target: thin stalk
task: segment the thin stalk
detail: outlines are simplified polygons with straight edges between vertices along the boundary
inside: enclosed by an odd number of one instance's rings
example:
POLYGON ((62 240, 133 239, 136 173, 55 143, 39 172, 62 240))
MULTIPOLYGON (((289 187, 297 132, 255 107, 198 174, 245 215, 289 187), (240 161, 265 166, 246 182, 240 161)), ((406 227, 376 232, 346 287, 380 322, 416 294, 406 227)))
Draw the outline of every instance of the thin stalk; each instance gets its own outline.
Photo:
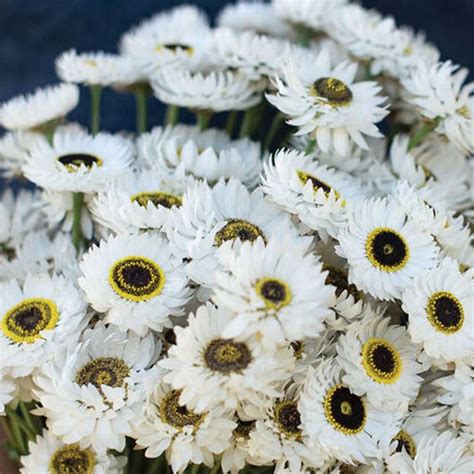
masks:
POLYGON ((98 85, 90 85, 91 110, 91 118, 90 127, 92 135, 96 135, 100 129, 100 114, 101 104, 102 86, 98 85))
POLYGON ((161 474, 165 472, 166 472, 166 468, 167 464, 166 459, 164 455, 161 455, 161 456, 155 459, 148 463, 148 468, 147 466, 146 474, 157 474, 155 473, 161 474))
POLYGON ((308 155, 312 153, 314 151, 316 143, 316 140, 312 139, 310 141, 309 139, 307 146, 305 150, 305 154, 308 155))
POLYGON ((273 117, 268 133, 265 138, 264 143, 264 149, 269 149, 271 146, 275 138, 281 127, 285 121, 285 116, 279 112, 273 117))
POLYGON ((250 137, 253 129, 254 116, 255 112, 255 108, 251 108, 247 109, 244 114, 240 127, 239 138, 250 137))
POLYGON ((35 434, 30 432, 29 428, 24 421, 14 410, 9 407, 5 407, 5 411, 6 415, 10 418, 10 422, 11 430, 16 445, 20 454, 27 454, 27 444, 24 438, 22 433, 25 433, 29 439, 33 440, 35 438, 35 434))
POLYGON ((211 113, 207 111, 200 110, 195 112, 196 116, 196 122, 200 130, 202 131, 207 129, 211 118, 211 113))
POLYGON ((20 401, 19 404, 20 411, 22 415, 23 418, 33 433, 38 434, 37 429, 33 421, 33 418, 29 411, 28 407, 26 405, 23 401, 20 401))
POLYGON ((433 120, 424 124, 415 133, 410 139, 408 147, 408 151, 420 145, 429 134, 436 129, 440 122, 442 118, 438 117, 433 120))
POLYGON ((138 88, 135 93, 136 109, 136 130, 138 133, 142 133, 146 132, 147 128, 147 95, 143 88, 138 88))
POLYGON ((78 253, 80 251, 82 244, 83 235, 82 234, 81 221, 82 203, 83 205, 84 194, 81 192, 74 192, 73 195, 73 213, 72 236, 72 242, 78 253))
POLYGON ((228 134, 231 138, 233 133, 235 126, 238 114, 238 110, 233 110, 229 112, 226 123, 225 129, 227 134, 228 134))
POLYGON ((1 416, 0 417, 0 423, 4 434, 5 434, 10 445, 16 449, 17 448, 14 436, 7 420, 7 417, 1 416))
POLYGON ((179 118, 179 107, 175 105, 168 105, 167 107, 165 117, 165 121, 167 125, 174 125, 178 122, 179 118))

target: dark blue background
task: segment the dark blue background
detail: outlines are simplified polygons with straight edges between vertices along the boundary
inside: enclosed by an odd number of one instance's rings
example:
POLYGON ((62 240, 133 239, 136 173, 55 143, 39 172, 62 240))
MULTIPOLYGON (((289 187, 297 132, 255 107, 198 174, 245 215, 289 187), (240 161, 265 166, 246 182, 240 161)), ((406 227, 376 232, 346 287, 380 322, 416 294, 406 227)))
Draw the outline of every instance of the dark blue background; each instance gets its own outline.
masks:
MULTIPOLYGON (((0 0, 0 102, 14 95, 56 81, 54 70, 54 60, 59 53, 73 47, 80 51, 99 50, 113 51, 121 33, 143 18, 159 10, 184 3, 180 0, 43 0, 0 0)), ((399 24, 407 24, 426 31, 429 39, 439 47, 443 59, 448 59, 474 70, 473 46, 474 42, 474 0, 363 0, 363 4, 394 15, 399 24)), ((104 96, 104 108, 103 127, 112 130, 134 127, 134 104, 131 96, 117 96, 109 91, 104 96)), ((211 17, 226 3, 222 0, 195 0, 186 2, 201 6, 211 17)), ((86 123, 88 106, 87 95, 84 90, 81 105, 72 117, 86 123)), ((157 101, 153 100, 151 110, 151 123, 158 123, 161 118, 162 110, 157 101)))

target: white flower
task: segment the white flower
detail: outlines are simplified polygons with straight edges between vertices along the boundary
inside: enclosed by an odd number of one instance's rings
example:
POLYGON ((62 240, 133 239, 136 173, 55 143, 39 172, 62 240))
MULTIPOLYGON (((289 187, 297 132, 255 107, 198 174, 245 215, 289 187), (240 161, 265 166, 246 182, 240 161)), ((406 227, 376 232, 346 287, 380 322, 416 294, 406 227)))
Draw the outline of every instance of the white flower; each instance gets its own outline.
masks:
POLYGON ((309 434, 311 440, 317 444, 321 445, 328 454, 339 460, 350 463, 358 462, 367 463, 370 459, 379 458, 383 449, 387 447, 398 431, 398 421, 396 413, 392 414, 375 409, 365 397, 357 396, 349 386, 342 384, 342 371, 336 364, 335 359, 327 359, 320 362, 316 369, 310 369, 305 385, 301 394, 299 406, 303 428, 303 432, 309 434))
POLYGON ((446 431, 439 435, 427 435, 423 437, 417 445, 416 454, 412 459, 406 450, 391 456, 388 460, 388 467, 391 472, 399 472, 405 474, 428 474, 436 472, 442 473, 471 474, 474 461, 474 457, 469 455, 466 441, 459 437, 456 437, 451 431, 446 431))
POLYGON ((202 131, 197 127, 180 124, 168 127, 155 127, 151 132, 143 134, 137 139, 138 159, 143 168, 157 169, 163 176, 178 180, 185 180, 188 176, 200 179, 205 179, 209 183, 215 183, 221 178, 236 178, 252 189, 257 182, 262 166, 260 144, 245 138, 232 140, 225 132, 213 128, 202 131))
POLYGON ((146 76, 139 64, 128 57, 121 56, 116 54, 105 53, 101 51, 97 52, 78 53, 73 49, 63 52, 56 60, 56 70, 59 77, 65 82, 81 84, 106 86, 113 85, 123 86, 146 81, 146 76))
POLYGON ((5 128, 13 130, 20 130, 38 128, 46 125, 50 122, 60 120, 66 116, 69 112, 75 108, 79 100, 79 89, 76 85, 60 83, 60 84, 49 86, 44 88, 38 89, 33 93, 18 96, 1 105, 0 110, 0 124, 5 128))
POLYGON ((237 249, 228 244, 221 247, 218 253, 220 270, 216 274, 213 301, 236 314, 224 330, 224 337, 236 337, 240 335, 260 332, 267 343, 273 344, 277 341, 289 341, 318 336, 322 329, 324 321, 330 313, 330 306, 334 304, 335 298, 333 289, 325 284, 326 273, 322 272, 322 265, 317 257, 309 253, 306 245, 300 241, 271 239, 266 245, 261 237, 255 243, 245 242, 237 249))
POLYGON ((428 119, 434 121, 437 125, 435 131, 440 134, 445 135, 458 147, 467 154, 474 152, 474 82, 462 86, 469 72, 465 69, 460 69, 449 61, 438 63, 430 67, 423 63, 415 70, 411 76, 402 82, 408 93, 407 101, 418 108, 421 114, 428 119))
POLYGON ((122 468, 126 462, 126 458, 122 456, 117 457, 112 454, 100 454, 94 451, 90 448, 81 449, 77 444, 66 444, 46 429, 41 436, 37 436, 34 441, 30 441, 28 445, 28 455, 22 456, 20 459, 22 466, 19 471, 23 474, 54 472, 73 472, 77 473, 82 472, 90 474, 119 474, 123 472, 122 468))
POLYGON ((233 4, 227 4, 218 14, 216 22, 219 27, 224 27, 239 31, 251 31, 260 34, 265 34, 271 36, 287 38, 291 36, 291 29, 287 23, 277 16, 273 6, 266 3, 262 0, 258 1, 240 1, 233 4))
POLYGON ((469 356, 474 340, 474 330, 472 309, 474 305, 473 278, 474 274, 471 268, 464 273, 459 270, 459 263, 449 258, 445 258, 440 263, 438 267, 420 274, 415 278, 411 286, 406 288, 402 295, 402 308, 409 316, 408 330, 414 343, 422 343, 426 353, 433 357, 449 361, 469 356))
POLYGON ((19 130, 21 131, 8 132, 0 138, 0 167, 3 178, 17 178, 21 176, 22 172, 21 168, 25 161, 26 155, 31 145, 35 140, 44 138, 42 134, 25 130, 25 131, 19 130))
POLYGON ((151 335, 141 338, 132 333, 122 333, 112 326, 106 327, 100 323, 93 329, 87 329, 83 335, 83 342, 59 353, 55 359, 44 365, 34 378, 37 388, 35 394, 42 406, 37 412, 47 417, 47 428, 67 444, 78 443, 82 449, 89 447, 103 454, 108 448, 122 451, 125 446, 125 436, 131 433, 132 425, 145 397, 144 379, 147 375, 146 369, 155 359, 155 344, 151 335))
POLYGON ((2 296, 0 303, 0 365, 14 377, 19 377, 31 374, 35 368, 40 367, 53 357, 57 350, 77 340, 83 327, 86 323, 85 312, 86 306, 81 294, 72 281, 64 277, 41 274, 37 275, 28 275, 21 286, 15 279, 0 284, 0 292, 2 296))
POLYGON ((424 369, 417 359, 420 348, 412 343, 405 328, 397 325, 390 325, 390 319, 386 316, 374 317, 368 314, 362 321, 353 323, 338 340, 337 344, 338 360, 345 373, 342 378, 343 382, 350 386, 352 391, 358 395, 366 395, 368 400, 375 406, 382 410, 389 410, 391 406, 394 411, 406 412, 410 403, 416 398, 422 379, 418 374, 424 369))
POLYGON ((183 307, 191 295, 187 285, 188 281, 185 275, 182 262, 173 256, 164 237, 147 233, 136 235, 127 235, 121 234, 109 237, 107 241, 102 241, 99 246, 95 246, 84 256, 80 266, 83 275, 79 279, 79 283, 86 293, 88 300, 96 311, 107 313, 104 321, 117 325, 121 331, 132 330, 143 336, 149 329, 159 331, 170 325, 169 315, 183 315, 183 307))
POLYGON ((394 199, 371 199, 354 204, 351 208, 347 228, 339 234, 339 245, 336 250, 342 256, 347 259, 349 266, 349 282, 354 283, 357 287, 379 299, 390 300, 400 297, 402 292, 411 285, 414 277, 434 267, 437 262, 438 250, 431 235, 420 228, 407 216, 394 199))
POLYGON ((183 192, 185 188, 184 183, 175 179, 167 179, 155 169, 126 174, 112 183, 105 189, 97 194, 91 203, 91 211, 98 222, 117 233, 137 233, 142 230, 155 229, 161 229, 166 221, 170 208, 181 205, 183 192))
POLYGON ((133 145, 127 139, 106 133, 100 133, 94 136, 88 135, 82 132, 60 131, 54 134, 52 146, 44 140, 36 142, 32 147, 23 170, 28 179, 46 189, 55 191, 94 192, 99 190, 107 183, 124 173, 130 164, 133 156, 133 145))
POLYGON ((187 273, 192 280, 202 285, 209 287, 213 285, 215 270, 218 264, 216 253, 218 249, 224 242, 238 240, 254 242, 260 236, 267 242, 274 236, 297 237, 297 233, 288 216, 265 199, 260 189, 250 192, 237 179, 231 179, 226 183, 222 178, 212 189, 205 183, 197 183, 194 187, 189 187, 183 198, 183 206, 172 210, 166 226, 166 230, 172 251, 178 256, 188 260, 186 267, 187 273))
POLYGON ((316 140, 321 151, 326 151, 332 147, 339 154, 344 156, 348 154, 350 141, 354 142, 364 149, 368 147, 363 135, 378 137, 382 136, 375 124, 382 120, 389 113, 382 105, 386 98, 378 95, 381 89, 375 81, 354 82, 358 65, 347 62, 340 63, 335 67, 331 66, 331 59, 329 49, 322 49, 316 58, 308 55, 298 61, 290 58, 283 69, 283 77, 277 77, 273 80, 278 93, 266 95, 270 103, 290 117, 289 124, 298 127, 297 135, 309 135, 316 140))
POLYGON ((135 423, 133 434, 139 448, 146 448, 145 456, 149 458, 156 458, 166 451, 166 459, 174 473, 182 473, 189 463, 202 464, 212 468, 214 462, 214 455, 222 453, 226 449, 230 447, 230 440, 236 424, 232 419, 231 415, 220 407, 213 408, 203 413, 199 413, 180 403, 180 391, 174 390, 168 385, 160 381, 156 381, 152 385, 148 383, 149 388, 147 398, 135 423))
POLYGON ((165 103, 198 110, 219 112, 231 110, 242 110, 258 104, 262 99, 262 84, 251 80, 242 73, 229 70, 225 71, 217 70, 198 72, 192 72, 188 70, 179 68, 165 68, 157 71, 151 78, 151 84, 155 94, 159 100, 165 103))
POLYGON ((15 394, 14 393, 16 388, 15 384, 15 380, 8 376, 5 370, 1 370, 0 373, 0 416, 5 416, 5 406, 9 404, 13 399, 15 394))
POLYGON ((225 334, 225 329, 234 316, 229 310, 216 309, 210 302, 199 308, 194 316, 190 315, 187 328, 175 327, 176 343, 168 351, 168 357, 159 362, 160 366, 168 369, 169 373, 164 376, 164 381, 171 384, 174 389, 182 390, 179 399, 180 403, 187 405, 201 412, 221 403, 227 409, 236 409, 241 401, 247 401, 259 404, 263 396, 275 396, 279 394, 278 384, 289 377, 294 360, 290 350, 280 347, 275 344, 271 347, 264 347, 261 343, 261 335, 256 333, 228 338, 225 334))

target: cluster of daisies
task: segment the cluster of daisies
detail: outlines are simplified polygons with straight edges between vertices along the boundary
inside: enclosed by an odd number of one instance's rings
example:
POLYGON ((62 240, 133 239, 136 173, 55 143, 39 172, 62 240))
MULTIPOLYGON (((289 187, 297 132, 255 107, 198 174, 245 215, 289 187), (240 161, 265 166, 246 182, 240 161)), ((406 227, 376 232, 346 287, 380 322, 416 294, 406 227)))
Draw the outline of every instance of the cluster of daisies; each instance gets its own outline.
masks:
POLYGON ((211 28, 208 18, 194 6, 182 6, 147 19, 121 36, 117 53, 65 51, 55 62, 60 83, 14 98, 0 106, 0 123, 7 131, 0 139, 0 170, 4 180, 15 180, 15 190, 5 187, 0 202, 0 417, 11 455, 19 461, 22 473, 83 474, 193 472, 236 473, 471 473, 474 461, 474 397, 472 351, 474 340, 474 255, 472 249, 474 154, 474 83, 465 83, 468 71, 441 59, 437 49, 421 35, 372 10, 346 0, 274 0, 270 3, 244 2, 226 5, 211 28), (112 90, 136 98, 136 132, 108 133, 101 128, 101 94, 112 90), (79 102, 79 85, 90 91, 91 121, 87 128, 66 118, 79 102), (150 124, 146 106, 153 96, 167 106, 163 125, 150 124))

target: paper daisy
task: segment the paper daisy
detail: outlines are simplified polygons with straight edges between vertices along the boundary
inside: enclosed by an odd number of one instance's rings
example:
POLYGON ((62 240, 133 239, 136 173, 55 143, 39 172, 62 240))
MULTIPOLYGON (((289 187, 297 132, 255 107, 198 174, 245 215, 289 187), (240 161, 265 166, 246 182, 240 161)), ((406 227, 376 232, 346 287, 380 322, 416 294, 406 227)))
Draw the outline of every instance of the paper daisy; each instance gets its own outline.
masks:
POLYGON ((64 444, 60 439, 56 437, 49 431, 45 430, 42 435, 37 437, 34 441, 30 441, 28 446, 29 454, 20 458, 22 466, 19 471, 23 474, 49 472, 57 473, 98 474, 118 474, 122 473, 122 468, 126 462, 126 458, 122 456, 115 456, 111 454, 99 454, 90 448, 83 449, 77 444, 64 444))
POLYGON ((32 148, 24 166, 23 171, 28 178, 39 186, 53 191, 94 192, 99 190, 107 183, 124 173, 130 164, 133 156, 133 146, 127 139, 106 133, 100 133, 94 136, 66 131, 59 131, 54 134, 52 146, 45 141, 37 142, 32 148))
POLYGON ((199 110, 219 112, 233 110, 243 110, 258 104, 262 99, 262 84, 251 80, 244 73, 228 70, 217 70, 198 72, 192 72, 188 70, 179 68, 165 68, 157 71, 151 78, 151 84, 157 98, 164 103, 199 110))
POLYGON ((418 374, 423 371, 423 366, 416 361, 421 347, 412 344, 409 335, 404 327, 390 324, 389 317, 365 317, 362 321, 353 323, 337 341, 338 360, 345 373, 342 378, 343 382, 349 386, 354 393, 360 396, 366 395, 369 402, 381 410, 387 410, 390 406, 395 411, 403 412, 408 410, 408 405, 416 398, 422 379, 418 374))
POLYGON ((233 337, 260 332, 268 343, 273 344, 277 341, 289 341, 318 336, 323 326, 323 321, 330 315, 330 307, 335 303, 335 296, 332 288, 324 284, 327 274, 322 271, 322 265, 318 258, 308 253, 308 249, 299 241, 271 239, 266 246, 264 240, 260 238, 253 244, 245 242, 237 249, 233 249, 231 245, 223 245, 219 252, 220 269, 215 276, 216 284, 212 299, 220 306, 225 307, 236 314, 224 331, 225 337, 233 337))
POLYGON ((39 139, 43 139, 43 135, 39 133, 26 130, 19 130, 21 131, 6 132, 0 139, 0 169, 1 175, 5 178, 19 178, 22 174, 21 168, 24 163, 26 155, 32 143, 39 139))
POLYGON ((278 384, 288 378, 294 361, 291 351, 277 346, 269 347, 261 345, 261 335, 257 334, 243 335, 230 338, 226 336, 224 330, 233 318, 233 314, 227 310, 216 308, 209 303, 197 309, 195 316, 189 316, 187 328, 175 327, 176 344, 168 350, 168 357, 158 363, 170 372, 164 376, 164 381, 171 384, 175 390, 181 390, 179 401, 202 412, 210 407, 221 404, 228 409, 236 409, 239 403, 245 400, 258 404, 263 395, 274 396, 279 394, 278 384))
POLYGON ((358 65, 345 62, 332 67, 329 49, 323 49, 315 59, 306 56, 299 61, 289 60, 283 68, 283 76, 274 78, 274 84, 278 93, 266 95, 268 101, 277 108, 290 117, 288 124, 298 127, 297 135, 309 135, 316 140, 321 151, 326 151, 332 148, 339 154, 344 156, 348 154, 350 141, 353 141, 363 148, 368 147, 363 135, 380 138, 381 134, 375 124, 381 121, 388 113, 382 105, 386 99, 379 95, 380 89, 376 82, 354 82, 358 65))
POLYGON ((347 228, 338 235, 339 245, 336 250, 342 257, 346 258, 349 264, 349 282, 378 299, 389 300, 400 297, 402 292, 412 283, 414 277, 434 267, 437 263, 438 250, 431 235, 421 229, 405 214, 400 206, 393 199, 369 199, 353 205, 350 212, 347 228))
POLYGON ((387 447, 393 437, 397 434, 399 427, 396 413, 385 412, 375 408, 366 398, 356 395, 351 388, 342 382, 342 372, 335 360, 331 358, 320 362, 316 369, 310 370, 301 395, 299 405, 303 429, 314 443, 321 445, 326 452, 338 460, 350 463, 358 462, 367 463, 370 459, 379 458, 383 449, 387 447))
POLYGON ((435 132, 444 135, 467 154, 474 152, 474 83, 463 85, 468 73, 467 69, 462 69, 448 61, 442 63, 438 63, 430 67, 422 63, 411 76, 402 82, 408 93, 407 101, 418 109, 422 116, 429 120, 433 121, 435 132))
POLYGON ((140 416, 136 421, 133 435, 139 448, 145 448, 145 457, 150 458, 157 458, 165 451, 167 461, 174 473, 183 472, 189 463, 202 464, 211 467, 215 464, 214 456, 221 453, 230 446, 230 440, 236 425, 229 413, 218 407, 209 410, 203 413, 199 413, 180 402, 180 390, 174 390, 167 384, 160 382, 155 382, 149 391, 144 407, 140 416))
POLYGON ((405 290, 402 295, 402 307, 409 316, 408 330, 413 342, 422 344, 426 353, 433 357, 449 361, 469 356, 474 340, 474 332, 472 316, 472 309, 474 304, 473 281, 473 273, 472 269, 462 273, 457 262, 446 257, 440 263, 438 267, 417 276, 410 287, 405 290))
POLYGON ((170 326, 169 315, 183 315, 183 307, 191 295, 187 285, 188 281, 185 275, 182 262, 171 253, 167 242, 161 235, 145 234, 133 235, 119 234, 101 242, 100 246, 95 246, 84 256, 80 266, 82 273, 78 283, 84 290, 88 300, 95 310, 106 314, 105 321, 116 325, 123 331, 132 330, 143 336, 148 330, 160 331, 165 326, 170 326))
POLYGON ((289 218, 274 205, 265 199, 260 189, 250 192, 237 179, 231 179, 227 182, 221 179, 212 189, 204 182, 189 188, 183 198, 183 203, 180 208, 172 210, 165 229, 173 252, 179 257, 189 259, 185 269, 192 280, 206 287, 212 286, 214 279, 213 273, 218 266, 217 251, 224 242, 237 240, 254 242, 259 236, 267 243, 273 235, 299 238, 296 230, 289 218))
POLYGON ((433 472, 441 472, 461 474, 470 474, 472 471, 472 466, 474 462, 474 457, 470 455, 466 441, 459 437, 456 437, 451 431, 447 431, 437 436, 427 435, 422 438, 418 444, 416 455, 412 458, 409 453, 405 450, 392 456, 388 460, 388 468, 393 472, 401 472, 409 474, 429 474, 433 472))
POLYGON ((12 130, 39 129, 49 125, 53 122, 60 121, 72 110, 77 106, 79 99, 79 90, 77 86, 70 84, 65 84, 62 83, 35 90, 37 91, 30 94, 17 96, 0 106, 0 123, 4 128, 12 130))
POLYGON ((11 280, 0 284, 2 298, 0 302, 0 365, 14 377, 20 377, 28 375, 53 357, 56 351, 69 344, 74 345, 86 323, 85 312, 86 308, 81 294, 72 281, 63 277, 40 274, 27 276, 23 284, 15 280, 11 280))
POLYGON ((155 360, 155 344, 151 335, 141 338, 132 333, 122 333, 112 326, 107 327, 100 323, 93 329, 87 329, 83 334, 83 342, 72 346, 42 367, 41 371, 35 375, 34 380, 37 387, 35 394, 42 406, 38 411, 47 417, 48 430, 67 444, 79 443, 81 448, 90 448, 102 454, 108 449, 123 450, 125 446, 125 435, 130 435, 132 424, 145 397, 144 380, 146 373, 145 369, 155 360))
POLYGON ((143 168, 156 169, 165 177, 180 180, 190 177, 207 180, 208 183, 215 183, 221 178, 229 179, 233 177, 238 179, 244 184, 253 188, 257 182, 262 166, 260 146, 257 142, 252 141, 247 138, 232 139, 224 132, 214 128, 201 131, 198 127, 179 124, 175 126, 154 128, 151 132, 142 135, 137 139, 138 161, 143 168))

